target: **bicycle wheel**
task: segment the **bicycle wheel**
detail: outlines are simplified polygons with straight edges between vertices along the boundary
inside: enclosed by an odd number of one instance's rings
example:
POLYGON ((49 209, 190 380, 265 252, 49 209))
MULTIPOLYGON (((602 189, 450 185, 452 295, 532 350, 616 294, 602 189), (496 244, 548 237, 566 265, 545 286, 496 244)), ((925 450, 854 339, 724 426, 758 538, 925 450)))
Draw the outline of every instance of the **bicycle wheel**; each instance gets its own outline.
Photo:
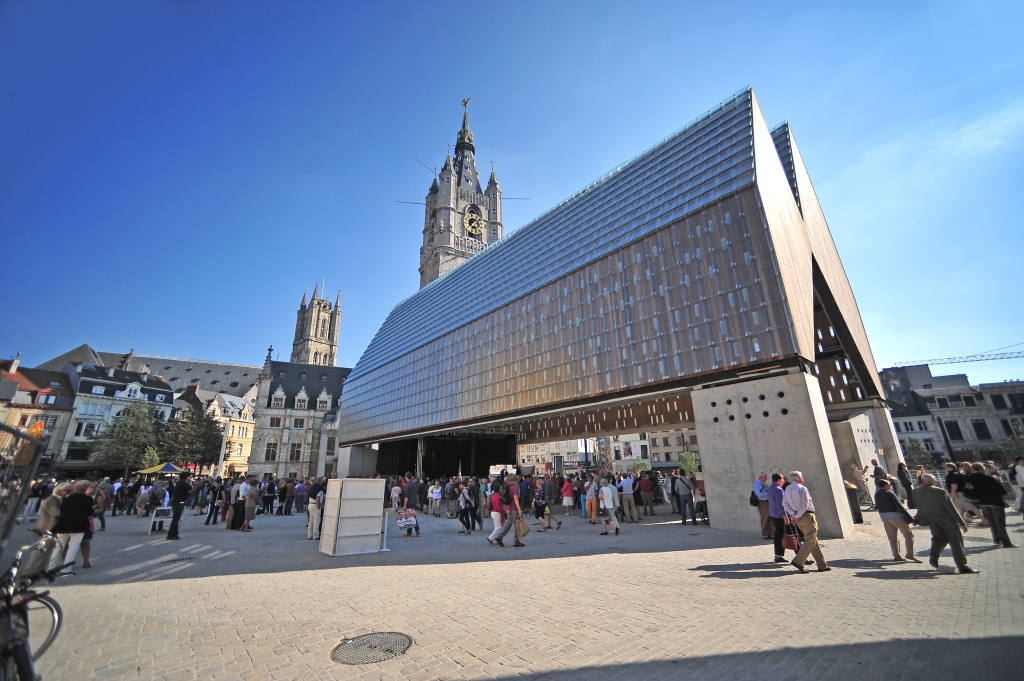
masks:
POLYGON ((29 643, 31 647, 33 661, 38 661, 51 645, 60 632, 63 622, 63 614, 60 604, 51 596, 45 595, 30 603, 27 612, 29 631, 29 643))
POLYGON ((22 637, 15 637, 0 654, 0 681, 36 681, 36 677, 28 642, 22 637))
POLYGON ((710 521, 706 502, 701 504, 701 509, 700 511, 701 519, 704 525, 709 525, 710 521))

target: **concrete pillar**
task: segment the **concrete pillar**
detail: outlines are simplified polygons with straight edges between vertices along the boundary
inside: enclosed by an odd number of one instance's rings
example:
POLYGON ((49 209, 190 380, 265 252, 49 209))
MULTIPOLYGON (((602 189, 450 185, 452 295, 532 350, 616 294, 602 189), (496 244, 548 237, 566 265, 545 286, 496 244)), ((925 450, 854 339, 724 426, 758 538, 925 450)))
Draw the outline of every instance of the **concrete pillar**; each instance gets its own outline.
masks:
POLYGON ((421 437, 422 438, 417 438, 416 472, 417 479, 421 479, 423 476, 423 460, 425 452, 425 439, 421 437))
POLYGON ((370 446, 356 446, 339 448, 336 470, 338 478, 353 477, 370 477, 375 473, 377 462, 377 450, 370 446))
POLYGON ((871 413, 874 420, 884 458, 884 464, 888 473, 895 476, 899 463, 904 461, 889 409, 883 405, 872 407, 871 413))
POLYGON ((831 432, 817 379, 804 373, 792 373, 781 376, 751 380, 724 386, 695 390, 692 394, 697 432, 701 445, 701 459, 712 527, 755 533, 760 532, 758 511, 748 504, 753 484, 760 472, 788 474, 792 470, 801 470, 814 501, 820 537, 841 538, 853 533, 853 521, 831 432))

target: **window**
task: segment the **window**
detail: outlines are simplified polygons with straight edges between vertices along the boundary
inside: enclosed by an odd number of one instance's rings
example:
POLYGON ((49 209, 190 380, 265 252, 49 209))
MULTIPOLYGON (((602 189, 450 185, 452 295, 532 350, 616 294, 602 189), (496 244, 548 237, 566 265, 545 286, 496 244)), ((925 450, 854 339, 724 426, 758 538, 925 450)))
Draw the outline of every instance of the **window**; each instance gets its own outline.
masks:
POLYGON ((647 445, 641 445, 641 458, 643 459, 647 459, 648 457, 648 449, 647 445))
POLYGON ((84 424, 80 422, 76 424, 75 436, 77 437, 82 435, 83 428, 84 424))
POLYGON ((663 440, 663 445, 667 447, 670 446, 670 441, 668 437, 664 437, 663 440))
POLYGON ((46 400, 46 395, 41 393, 40 393, 37 398, 37 403, 40 404, 45 404, 46 400))
POLYGON ((326 411, 329 407, 329 402, 326 400, 318 400, 318 404, 317 409, 322 411, 326 411))
POLYGON ((22 427, 26 426, 28 422, 28 418, 29 418, 27 414, 24 414, 20 417, 18 425, 22 427))
POLYGON ((327 450, 328 454, 334 451, 336 444, 336 437, 327 437, 327 450))
POLYGON ((951 440, 964 441, 963 435, 958 422, 956 421, 945 421, 944 424, 947 432, 951 440))
POLYGON ((976 402, 973 396, 967 395, 963 396, 963 404, 968 407, 972 407, 977 406, 976 402))
POLYGON ((305 418, 294 418, 293 421, 293 428, 300 429, 305 427, 305 418))
POLYGON ((281 428, 281 417, 272 417, 269 419, 271 428, 281 428))
POLYGON ((946 398, 941 397, 937 398, 938 408, 950 408, 949 402, 946 398))
POLYGON ((296 398, 295 403, 295 409, 307 409, 307 400, 303 398, 296 398))
POLYGON ((614 447, 614 459, 617 460, 621 460, 621 453, 620 448, 616 447, 615 449, 614 447))
POLYGON ((973 419, 971 421, 972 427, 978 440, 991 440, 992 436, 988 427, 987 422, 983 419, 973 419))
POLYGON ((266 446, 265 457, 265 462, 273 462, 277 460, 278 446, 277 442, 268 442, 266 446))
POLYGON ((300 461, 302 452, 302 442, 295 442, 290 444, 289 459, 290 462, 300 461))
POLYGON ((919 431, 927 431, 928 429, 927 422, 923 421, 919 421, 918 420, 917 425, 919 431))
POLYGON ((909 421, 904 423, 905 431, 908 432, 914 432, 914 428, 913 423, 909 421))
POLYGON ((696 435, 690 435, 689 438, 690 445, 695 446, 696 446, 698 442, 697 437, 696 435))
POLYGON ((680 435, 676 436, 676 445, 679 446, 685 446, 685 442, 684 437, 683 435, 680 435))
POLYGON ((101 386, 93 386, 91 390, 92 394, 103 395, 104 393, 104 388, 101 386))
POLYGON ((165 400, 165 396, 163 395, 156 395, 154 399, 158 402, 164 402, 165 400))
POLYGON ((1003 429, 1004 433, 1006 437, 1013 437, 1014 435, 1009 419, 1001 419, 1001 425, 1003 429))
POLYGON ((994 409, 1002 409, 1004 410, 1008 408, 1004 396, 999 394, 994 394, 990 396, 994 409))
POLYGON ((931 439, 925 439, 923 442, 925 449, 930 452, 935 450, 934 445, 934 441, 931 439))
POLYGON ((667 462, 672 461, 672 455, 670 452, 666 452, 664 456, 664 460, 667 462))
POLYGON ((89 423, 85 425, 84 434, 85 437, 90 437, 96 433, 97 427, 95 423, 89 423))
POLYGON ((894 426, 895 430, 898 434, 902 432, 900 424, 898 422, 894 422, 894 426))
POLYGON ((272 400, 272 408, 283 408, 283 397, 275 396, 272 400))
POLYGON ((657 438, 652 438, 651 442, 651 446, 653 447, 657 447, 659 446, 659 442, 657 438))
POLYGON ((239 444, 238 446, 237 444, 236 456, 241 457, 243 452, 243 445, 239 444))

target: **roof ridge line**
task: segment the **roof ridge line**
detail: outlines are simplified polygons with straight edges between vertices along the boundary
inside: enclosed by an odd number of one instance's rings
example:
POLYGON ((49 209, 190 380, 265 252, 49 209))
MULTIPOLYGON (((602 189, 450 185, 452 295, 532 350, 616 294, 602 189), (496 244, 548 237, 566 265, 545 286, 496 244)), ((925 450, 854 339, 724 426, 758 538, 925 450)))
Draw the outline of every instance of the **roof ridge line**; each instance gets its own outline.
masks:
POLYGON ((143 358, 180 361, 200 363, 217 364, 232 366, 261 369, 263 365, 253 365, 229 362, 188 358, 165 356, 142 354, 134 354, 134 359, 143 358))

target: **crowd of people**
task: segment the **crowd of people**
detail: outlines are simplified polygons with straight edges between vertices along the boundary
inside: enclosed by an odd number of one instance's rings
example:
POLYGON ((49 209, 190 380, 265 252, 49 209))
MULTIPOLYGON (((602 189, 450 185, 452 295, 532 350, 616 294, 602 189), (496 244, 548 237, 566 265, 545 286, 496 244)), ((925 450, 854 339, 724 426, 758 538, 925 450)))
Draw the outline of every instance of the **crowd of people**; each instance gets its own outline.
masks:
MULTIPOLYGON (((680 514, 685 525, 688 516, 696 526, 695 504, 704 502, 704 486, 693 471, 688 474, 671 471, 665 477, 651 471, 615 473, 601 469, 596 473, 520 475, 505 471, 488 479, 455 476, 430 480, 414 478, 412 473, 385 481, 385 504, 404 511, 417 510, 439 518, 443 515, 460 521, 459 533, 469 535, 484 528, 484 522, 489 516, 493 529, 486 539, 492 544, 504 546, 504 539, 513 529, 514 547, 524 546, 522 539, 530 514, 538 522, 541 532, 560 529, 562 521, 558 516, 568 517, 578 512, 582 519, 595 526, 600 519, 601 535, 619 534, 623 523, 641 523, 641 517, 658 515, 655 507, 672 506, 665 514, 680 514)), ((419 525, 410 522, 406 528, 406 536, 419 535, 419 525)))
MULTIPOLYGON (((873 501, 890 545, 894 561, 920 563, 914 552, 914 526, 928 527, 932 538, 928 564, 938 569, 940 555, 947 545, 951 548, 955 565, 961 573, 973 574, 978 571, 969 566, 964 549, 963 533, 968 532, 968 523, 977 518, 980 526, 989 528, 994 544, 1006 548, 1015 548, 1006 528, 1006 490, 1002 481, 1003 473, 992 461, 946 463, 945 489, 935 484, 939 482, 920 465, 917 470, 916 485, 905 463, 899 462, 896 476, 889 475, 877 460, 871 460, 871 466, 853 466, 855 485, 866 490, 869 479, 874 479, 875 491, 873 501)), ((779 473, 772 474, 770 484, 766 473, 761 473, 753 485, 751 503, 758 507, 762 537, 773 540, 775 562, 786 562, 785 554, 788 549, 796 554, 790 563, 801 572, 805 572, 805 565, 817 562, 819 572, 830 570, 817 542, 817 528, 813 500, 800 471, 791 471, 787 477, 779 473)), ((1015 499, 1011 509, 1021 513, 1024 500, 1024 457, 1019 457, 1006 471, 1015 499)))

